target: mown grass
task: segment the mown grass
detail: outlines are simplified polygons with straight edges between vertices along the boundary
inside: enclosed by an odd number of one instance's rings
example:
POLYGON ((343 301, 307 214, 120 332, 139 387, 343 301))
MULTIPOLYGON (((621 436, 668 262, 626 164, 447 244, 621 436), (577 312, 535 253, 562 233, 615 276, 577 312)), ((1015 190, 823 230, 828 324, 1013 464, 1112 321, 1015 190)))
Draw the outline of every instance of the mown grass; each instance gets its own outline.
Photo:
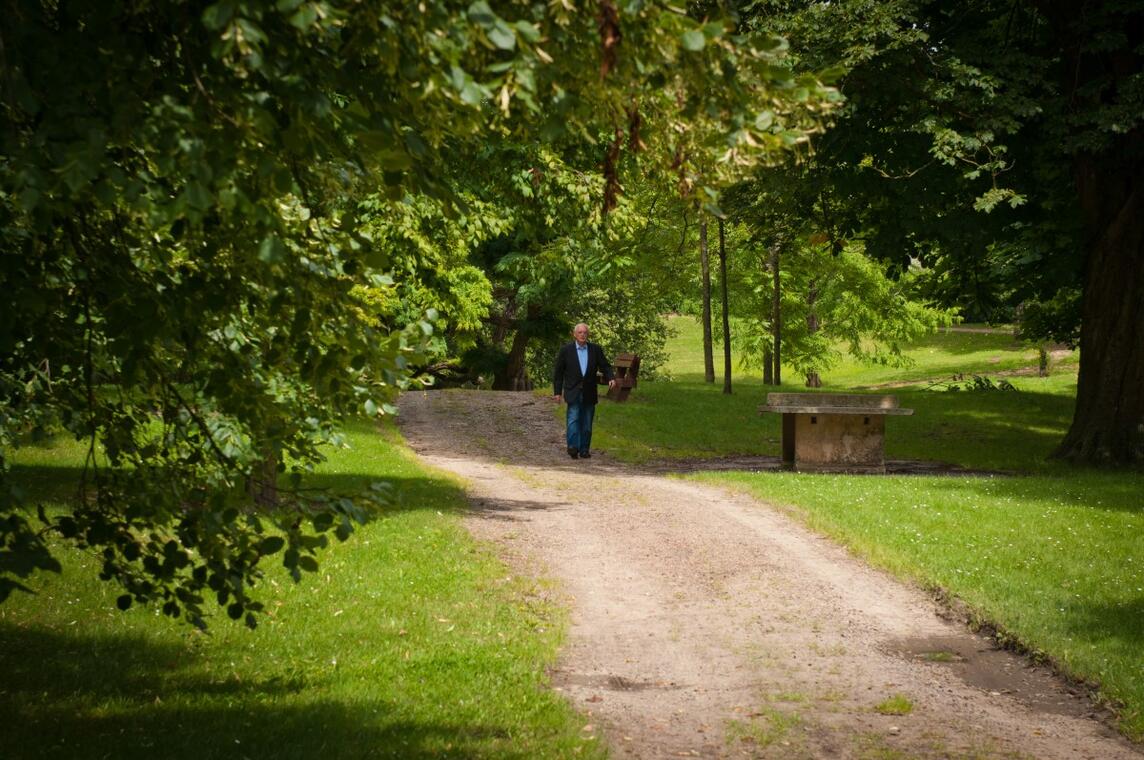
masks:
MULTIPOLYGON (((926 390, 916 387, 894 389, 903 407, 914 409, 913 416, 897 416, 887 419, 886 456, 891 459, 924 459, 981 469, 1039 471, 1057 468, 1046 459, 1064 435, 1070 420, 1075 380, 1070 374, 1046 378, 1024 377, 1008 378, 1020 391, 954 392, 926 390)), ((734 455, 779 455, 781 441, 779 416, 757 412, 770 388, 755 382, 737 381, 730 396, 722 395, 721 384, 710 385, 697 381, 677 380, 670 382, 642 382, 626 403, 601 405, 593 438, 599 447, 622 459, 633 462, 677 458, 707 458, 734 455)), ((800 387, 783 385, 782 391, 798 391, 800 387)))
MULTIPOLYGON (((164 758, 463 757, 509 758, 600 756, 604 751, 579 733, 583 721, 545 685, 544 667, 553 660, 565 619, 543 588, 513 575, 468 536, 458 521, 465 502, 456 482, 420 468, 404 450, 396 431, 362 425, 350 431, 352 450, 336 452, 320 475, 325 485, 343 487, 383 478, 393 483, 399 502, 349 540, 322 554, 320 572, 295 585, 281 568, 269 568, 263 590, 270 612, 254 632, 218 616, 206 636, 146 609, 115 610, 115 590, 95 579, 95 560, 66 550, 63 576, 40 576, 36 596, 16 595, 0 607, 0 753, 7 759, 159 756, 164 758)), ((16 473, 34 497, 57 498, 73 489, 82 449, 67 445, 22 450, 16 473)))
MULTIPOLYGON (((763 501, 779 506, 877 565, 965 601, 978 621, 996 628, 1013 643, 1051 660, 1070 676, 1099 685, 1100 695, 1119 706, 1120 726, 1129 737, 1144 739, 1144 473, 1080 470, 1047 459, 1071 422, 1075 392, 1076 354, 1058 357, 1051 377, 1008 376, 1018 391, 933 391, 925 388, 956 373, 997 376, 997 371, 1036 366, 1036 350, 1016 344, 1005 334, 941 333, 918 342, 907 353, 917 361, 910 369, 863 367, 849 361, 824 374, 825 390, 845 391, 907 381, 913 385, 890 388, 915 415, 887 419, 887 458, 934 461, 1005 474, 952 477, 818 475, 768 472, 704 473, 692 477, 749 491, 763 501)), ((600 411, 597 442, 613 456, 631 461, 752 454, 779 455, 779 416, 756 413, 768 390, 755 373, 735 375, 732 396, 722 395, 721 368, 714 386, 702 382, 701 335, 691 319, 678 317, 669 366, 674 382, 642 382, 627 405, 606 404, 600 411)), ((802 391, 801 381, 787 368, 782 391, 802 391)))

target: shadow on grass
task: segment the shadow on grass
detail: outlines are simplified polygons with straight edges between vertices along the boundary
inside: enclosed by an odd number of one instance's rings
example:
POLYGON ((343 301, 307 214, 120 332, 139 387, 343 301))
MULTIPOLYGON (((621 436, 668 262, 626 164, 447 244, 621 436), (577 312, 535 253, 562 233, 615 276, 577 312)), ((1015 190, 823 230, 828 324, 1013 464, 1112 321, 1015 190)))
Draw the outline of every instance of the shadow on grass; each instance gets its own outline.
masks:
POLYGON ((1077 603, 1070 607, 1069 614, 1066 619, 1069 628, 1079 641, 1108 638, 1118 640, 1124 648, 1139 651, 1144 647, 1144 595, 1131 600, 1111 603, 1098 602, 1091 600, 1077 603))
POLYGON ((304 488, 324 490, 332 494, 353 495, 369 490, 374 482, 383 484, 383 497, 387 503, 385 511, 412 511, 427 509, 445 512, 460 512, 468 509, 464 489, 447 480, 430 477, 387 476, 347 473, 315 475, 304 480, 304 488))
POLYGON ((132 636, 103 636, 0 625, 0 715, 0 745, 7 760, 30 758, 101 758, 108 757, 225 758, 398 757, 402 758, 469 757, 480 754, 514 758, 507 727, 454 722, 424 723, 396 714, 393 706, 374 699, 342 703, 320 695, 325 685, 296 680, 241 681, 226 675, 221 681, 194 669, 200 662, 189 647, 132 636))
MULTIPOLYGON (((373 483, 384 483, 389 504, 386 510, 401 510, 432 509, 442 511, 462 511, 465 507, 463 490, 446 480, 432 477, 400 476, 383 476, 367 473, 344 473, 340 474, 317 474, 306 477, 302 483, 303 492, 311 495, 319 491, 340 495, 353 495, 370 489, 373 483)), ((10 481, 24 491, 25 503, 32 505, 40 503, 65 504, 73 501, 76 497, 82 470, 78 467, 50 465, 14 465, 10 472, 10 481)), ((282 487, 287 488, 285 478, 282 487)))
POLYGON ((909 343, 909 351, 916 352, 934 348, 948 354, 959 355, 992 351, 1026 352, 1032 350, 1030 346, 1014 339, 1011 334, 997 333, 978 333, 941 332, 917 338, 909 343))
MULTIPOLYGON (((1144 506, 1139 495, 1144 485, 1144 476, 1128 473, 1106 472, 1079 469, 1069 470, 1062 465, 1059 473, 1040 477, 988 478, 961 479, 937 482, 934 487, 947 490, 964 502, 977 501, 984 503, 1004 501, 1023 511, 1032 508, 1037 510, 1061 508, 1081 510, 1087 512, 1112 512, 1130 515, 1144 515, 1144 506)), ((1033 518, 1025 511, 1025 517, 1033 518)))
POLYGON ((66 502, 76 497, 83 472, 82 467, 61 465, 38 465, 14 464, 6 477, 24 492, 24 497, 29 503, 48 502, 66 502))

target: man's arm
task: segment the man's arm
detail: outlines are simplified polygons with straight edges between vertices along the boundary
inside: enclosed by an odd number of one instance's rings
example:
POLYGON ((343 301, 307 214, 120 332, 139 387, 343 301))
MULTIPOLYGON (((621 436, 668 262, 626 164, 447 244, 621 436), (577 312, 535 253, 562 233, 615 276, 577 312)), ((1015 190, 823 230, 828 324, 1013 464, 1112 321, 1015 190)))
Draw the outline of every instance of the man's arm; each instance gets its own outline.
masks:
POLYGON ((601 347, 596 345, 597 365, 602 371, 607 382, 610 388, 614 385, 614 373, 613 369, 605 355, 601 347))
POLYGON ((562 394, 563 384, 566 371, 566 360, 565 356, 566 352, 562 346, 557 355, 554 371, 553 385, 554 391, 553 395, 556 400, 559 400, 562 394))

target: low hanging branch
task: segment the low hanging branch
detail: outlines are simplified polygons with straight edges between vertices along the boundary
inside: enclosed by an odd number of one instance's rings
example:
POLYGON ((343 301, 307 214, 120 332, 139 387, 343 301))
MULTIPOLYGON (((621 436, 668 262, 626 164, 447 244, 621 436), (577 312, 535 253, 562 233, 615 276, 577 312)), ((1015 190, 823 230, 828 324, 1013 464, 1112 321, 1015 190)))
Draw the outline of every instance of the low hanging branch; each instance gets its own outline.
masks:
POLYGON ((608 149, 602 169, 605 184, 603 204, 603 214, 608 214, 616 207, 620 190, 618 175, 618 163, 622 142, 624 135, 623 131, 617 127, 614 132, 614 137, 608 149))
POLYGON ((619 14, 612 0, 604 0, 600 5, 600 11, 597 18, 601 41, 600 79, 603 80, 615 66, 617 59, 617 50, 622 38, 619 23, 619 14))
POLYGON ((642 125, 642 117, 639 110, 639 106, 638 102, 634 100, 627 110, 628 120, 628 143, 630 150, 634 153, 638 153, 646 149, 646 144, 642 141, 640 133, 642 125))

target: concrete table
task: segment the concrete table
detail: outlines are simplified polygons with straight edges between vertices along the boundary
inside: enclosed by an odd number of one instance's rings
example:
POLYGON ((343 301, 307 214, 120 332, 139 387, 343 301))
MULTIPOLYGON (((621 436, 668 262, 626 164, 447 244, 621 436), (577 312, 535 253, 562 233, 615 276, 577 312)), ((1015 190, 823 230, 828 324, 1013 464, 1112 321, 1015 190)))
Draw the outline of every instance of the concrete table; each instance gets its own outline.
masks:
POLYGON ((885 432, 885 417, 891 415, 911 415, 914 410, 900 408, 898 398, 887 395, 812 393, 768 393, 767 404, 759 406, 759 412, 782 413, 782 459, 784 467, 798 471, 821 472, 885 472, 884 446, 885 432))

